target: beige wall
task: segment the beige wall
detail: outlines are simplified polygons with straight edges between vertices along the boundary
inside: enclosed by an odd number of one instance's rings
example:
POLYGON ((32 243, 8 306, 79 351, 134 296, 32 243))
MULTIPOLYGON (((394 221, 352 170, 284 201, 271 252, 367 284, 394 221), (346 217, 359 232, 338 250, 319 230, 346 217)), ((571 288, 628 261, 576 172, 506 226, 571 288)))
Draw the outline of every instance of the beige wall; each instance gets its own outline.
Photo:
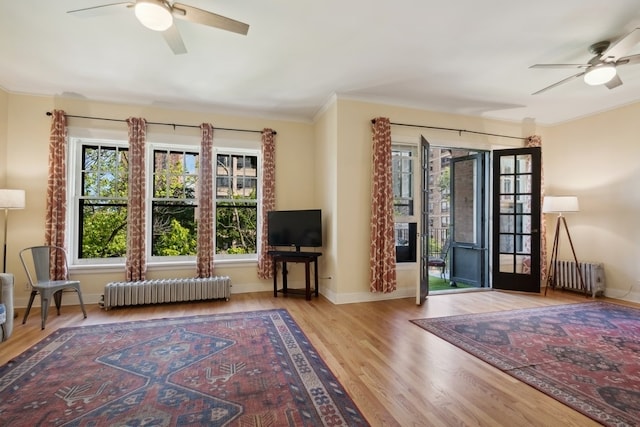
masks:
POLYGON ((5 188, 4 184, 6 177, 6 159, 7 137, 7 131, 8 119, 7 115, 8 107, 8 94, 4 91, 0 89, 0 188, 5 188))
MULTIPOLYGON (((340 291, 334 302, 341 303, 416 296, 417 265, 404 265, 398 268, 398 290, 391 294, 372 294, 369 290, 369 242, 371 175, 371 120, 376 117, 388 117, 395 123, 465 129, 491 133, 522 136, 522 126, 518 124, 486 120, 479 118, 430 112, 421 110, 343 99, 338 99, 338 162, 337 169, 338 181, 337 194, 338 259, 336 276, 338 280, 337 287, 340 291)), ((401 142, 418 144, 422 133, 432 144, 466 148, 489 149, 523 145, 521 140, 490 137, 468 134, 463 134, 411 127, 392 126, 392 138, 401 142)))
POLYGON ((4 91, 0 89, 0 179, 4 181, 4 176, 6 171, 5 166, 6 155, 5 152, 6 148, 7 128, 8 120, 7 116, 8 104, 8 94, 4 91))
MULTIPOLYGON (((131 116, 144 117, 147 121, 197 125, 203 122, 209 122, 218 127, 262 130, 265 126, 277 131, 276 165, 277 209, 292 209, 316 207, 316 199, 314 182, 315 170, 314 158, 310 154, 314 148, 314 127, 308 123, 171 110, 147 106, 122 105, 63 98, 16 95, 0 91, 0 105, 7 105, 6 121, 0 107, 0 132, 5 125, 7 138, 6 158, 2 159, 3 174, 6 166, 6 187, 25 188, 27 196, 26 210, 10 212, 7 258, 7 271, 14 273, 16 277, 15 297, 17 306, 25 306, 27 300, 26 279, 19 261, 18 252, 20 248, 43 243, 46 196, 50 119, 45 112, 60 108, 70 115, 124 119, 131 116)), ((272 290, 272 281, 257 279, 255 263, 219 264, 215 274, 232 276, 233 292, 272 290)), ((101 269, 75 268, 71 274, 82 282, 86 302, 97 302, 107 282, 124 279, 123 267, 101 269)), ((148 125, 148 141, 163 141, 174 138, 199 144, 199 130, 195 129, 148 125)), ((126 135, 126 123, 69 118, 70 134, 86 127, 102 132, 126 135)), ((189 277, 195 276, 195 267, 175 266, 149 266, 148 278, 189 277)), ((238 139, 254 138, 259 143, 260 135, 217 130, 213 138, 238 139)), ((298 279, 294 271, 293 284, 298 279)), ((72 298, 67 302, 73 304, 72 298)))
MULTIPOLYGON (((640 177, 640 103, 545 129, 543 136, 543 157, 546 195, 578 195, 581 212, 566 215, 576 253, 579 261, 604 262, 607 285, 606 294, 611 297, 640 302, 640 192, 638 185, 640 177)), ((560 259, 571 259, 570 245, 563 234, 560 241, 560 259)), ((556 220, 552 217, 548 233, 549 240, 556 220)))
POLYGON ((337 231, 338 217, 337 192, 339 185, 336 170, 338 154, 337 117, 337 105, 334 98, 328 104, 317 116, 315 122, 315 136, 316 144, 314 152, 316 172, 315 183, 318 200, 318 207, 322 209, 323 215, 323 255, 319 259, 320 288, 325 296, 332 301, 336 301, 339 290, 337 286, 338 282, 337 272, 338 258, 338 245, 339 239, 337 231))
MULTIPOLYGON (((530 122, 512 123, 365 102, 334 97, 318 115, 313 124, 261 118, 172 110, 150 106, 121 105, 74 99, 8 94, 0 90, 0 152, 5 154, 0 161, 0 181, 7 187, 24 188, 27 192, 27 209, 10 213, 7 270, 16 274, 16 305, 26 305, 25 279, 16 254, 19 248, 43 242, 49 129, 51 119, 44 114, 54 108, 64 110, 69 114, 123 119, 130 116, 145 117, 148 121, 187 124, 210 122, 219 127, 251 129, 272 128, 276 130, 277 209, 321 208, 323 212, 324 246, 320 262, 321 292, 335 303, 342 303, 414 296, 417 277, 417 266, 401 266, 398 271, 399 289, 391 295, 369 293, 369 239, 371 160, 371 119, 381 116, 390 118, 392 122, 470 130, 523 137, 536 133, 542 134, 547 194, 574 193, 580 196, 582 211, 568 219, 579 259, 605 262, 609 296, 638 301, 639 220, 640 196, 634 186, 640 176, 636 163, 640 149, 636 135, 640 135, 636 118, 640 112, 640 104, 549 128, 538 128, 530 122)), ((520 146, 519 140, 412 127, 392 126, 392 134, 395 141, 417 144, 422 134, 434 145, 488 150, 520 146)), ((257 279, 255 264, 219 265, 217 273, 232 276, 234 293, 259 290, 270 291, 273 283, 257 279)), ((124 278, 123 270, 103 268, 96 271, 74 270, 73 275, 82 281, 89 302, 97 302, 106 282, 124 278)), ((149 125, 149 140, 177 137, 198 142, 198 130, 149 125)), ((84 128, 127 133, 124 124, 70 118, 69 125, 73 131, 84 128)), ((195 267, 150 267, 149 278, 194 276, 195 267)), ((302 282, 302 266, 292 265, 290 278, 294 284, 302 282)), ((215 138, 235 139, 247 136, 216 130, 215 138)))
MULTIPOLYGON (((401 266, 398 270, 398 291, 388 295, 371 294, 368 290, 370 193, 371 119, 379 116, 390 117, 391 122, 479 131, 489 133, 525 137, 536 133, 542 135, 545 188, 548 195, 577 194, 580 198, 581 212, 570 216, 568 220, 579 261, 604 262, 607 285, 606 296, 640 302, 640 193, 635 186, 640 180, 640 120, 640 103, 549 128, 538 126, 529 120, 518 123, 503 122, 343 99, 338 99, 338 108, 338 213, 337 217, 339 261, 336 266, 337 290, 336 302, 348 302, 410 296, 414 296, 417 273, 415 266, 401 266)), ((434 145, 491 150, 521 146, 522 142, 518 140, 411 127, 392 126, 392 138, 397 141, 418 143, 421 133, 434 145)), ((554 216, 548 220, 547 241, 551 250, 555 220, 554 216)), ((568 259, 568 241, 560 242, 561 258, 568 259)))

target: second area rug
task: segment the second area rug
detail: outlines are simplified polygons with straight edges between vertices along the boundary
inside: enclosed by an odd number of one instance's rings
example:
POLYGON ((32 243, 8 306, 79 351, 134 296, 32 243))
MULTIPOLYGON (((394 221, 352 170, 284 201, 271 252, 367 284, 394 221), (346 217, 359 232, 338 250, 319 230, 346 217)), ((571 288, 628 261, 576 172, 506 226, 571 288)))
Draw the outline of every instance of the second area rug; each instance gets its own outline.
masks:
POLYGON ((591 302, 550 307, 425 319, 411 320, 418 326, 465 350, 475 356, 605 425, 614 426, 638 425, 640 421, 640 310, 618 305, 600 302, 591 302))
POLYGON ((252 312, 189 317, 60 329, 0 369, 0 422, 3 426, 48 425, 83 426, 320 426, 365 426, 369 424, 285 309, 252 312))

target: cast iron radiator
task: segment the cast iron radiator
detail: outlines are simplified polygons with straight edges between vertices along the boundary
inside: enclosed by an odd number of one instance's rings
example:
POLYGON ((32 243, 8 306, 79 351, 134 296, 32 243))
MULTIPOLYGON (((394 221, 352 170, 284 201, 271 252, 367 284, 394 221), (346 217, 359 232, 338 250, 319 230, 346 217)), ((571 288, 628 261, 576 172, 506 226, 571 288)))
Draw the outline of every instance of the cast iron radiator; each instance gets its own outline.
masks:
MULTIPOLYGON (((586 262, 578 262, 587 293, 590 293, 594 297, 598 294, 603 294, 605 289, 605 283, 604 268, 602 263, 586 262)), ((580 278, 578 275, 575 261, 569 261, 557 260, 555 266, 556 270, 555 274, 556 282, 556 286, 560 288, 579 292, 583 292, 581 285, 580 278)))
POLYGON ((231 279, 226 276, 217 276, 219 277, 198 278, 159 279, 128 282, 111 282, 106 284, 103 297, 102 306, 107 310, 112 307, 162 303, 218 299, 224 299, 228 301, 230 296, 231 279))

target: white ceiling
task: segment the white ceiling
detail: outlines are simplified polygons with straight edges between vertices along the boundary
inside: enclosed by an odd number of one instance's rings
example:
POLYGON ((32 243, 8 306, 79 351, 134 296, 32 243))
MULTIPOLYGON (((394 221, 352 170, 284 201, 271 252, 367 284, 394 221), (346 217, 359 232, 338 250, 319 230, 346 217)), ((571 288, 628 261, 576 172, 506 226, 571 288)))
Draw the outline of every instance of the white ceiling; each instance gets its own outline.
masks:
MULTIPOLYGON (((593 56, 587 51, 590 44, 603 40, 617 40, 640 26, 640 2, 636 0, 437 0, 180 0, 185 3, 250 24, 249 34, 245 36, 183 21, 176 22, 189 53, 174 56, 160 34, 140 26, 131 10, 83 19, 66 13, 70 10, 116 2, 112 0, 3 0, 0 4, 0 86, 11 92, 163 106, 169 108, 266 116, 309 121, 333 95, 446 112, 517 121, 534 119, 538 124, 552 124, 640 101, 640 64, 617 68, 624 85, 609 91, 605 86, 589 87, 580 78, 539 95, 530 94, 580 70, 528 69, 534 63, 585 63, 593 56)), ((640 53, 639 45, 628 54, 640 53)))

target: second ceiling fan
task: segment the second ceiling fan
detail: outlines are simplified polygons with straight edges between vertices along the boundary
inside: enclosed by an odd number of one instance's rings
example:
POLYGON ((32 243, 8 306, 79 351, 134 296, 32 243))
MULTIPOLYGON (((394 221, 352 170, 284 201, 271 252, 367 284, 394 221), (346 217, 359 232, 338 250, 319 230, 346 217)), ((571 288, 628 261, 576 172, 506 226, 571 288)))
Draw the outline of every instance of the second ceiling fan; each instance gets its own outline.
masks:
POLYGON ((174 17, 180 19, 244 35, 248 33, 249 25, 218 14, 180 3, 171 3, 165 0, 136 0, 134 1, 120 2, 73 10, 66 12, 78 16, 94 16, 125 8, 132 8, 138 20, 146 27, 161 33, 174 54, 183 54, 187 51, 178 29, 173 21, 174 17))
POLYGON ((621 39, 612 44, 608 41, 601 41, 590 46, 589 50, 594 56, 586 64, 535 64, 528 68, 576 68, 584 70, 533 93, 533 95, 539 94, 553 88, 579 77, 583 77, 586 83, 592 85, 604 85, 610 89, 622 85, 622 81, 617 74, 616 67, 631 64, 640 63, 640 54, 626 56, 640 41, 640 28, 636 28, 630 33, 621 39))

